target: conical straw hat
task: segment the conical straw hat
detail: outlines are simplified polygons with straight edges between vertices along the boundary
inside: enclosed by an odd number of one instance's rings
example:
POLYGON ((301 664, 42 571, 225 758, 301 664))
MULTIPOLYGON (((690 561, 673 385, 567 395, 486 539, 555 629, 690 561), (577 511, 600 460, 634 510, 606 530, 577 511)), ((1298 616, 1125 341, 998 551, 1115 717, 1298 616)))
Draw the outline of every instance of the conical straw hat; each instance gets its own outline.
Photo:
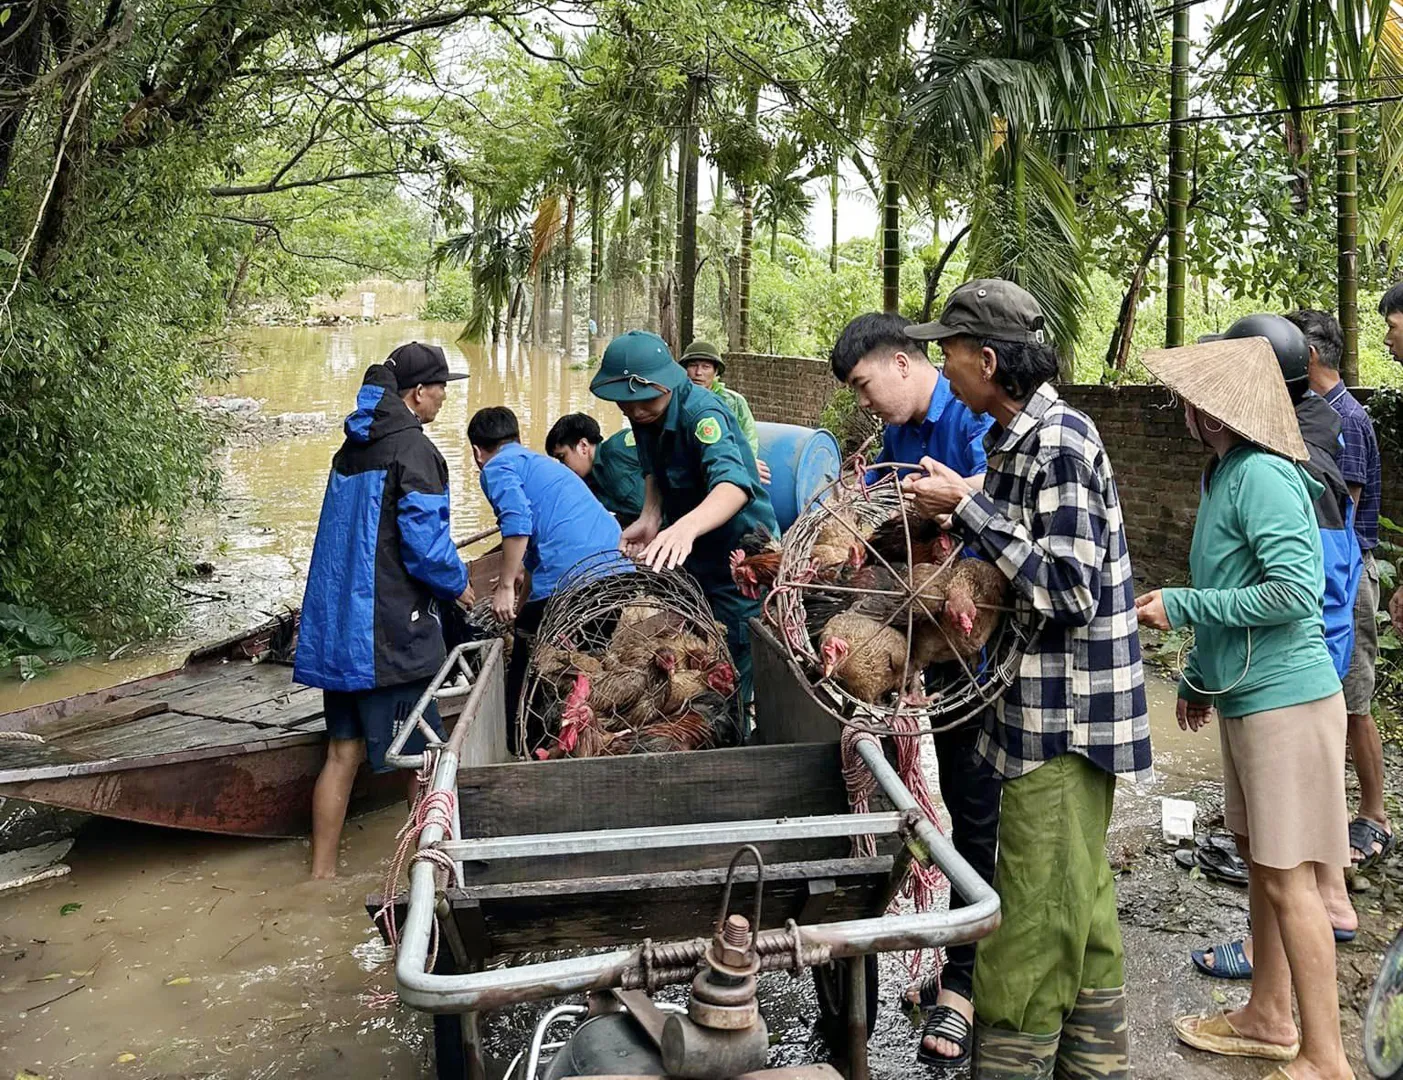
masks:
POLYGON ((1307 462, 1308 453, 1276 356, 1266 337, 1248 337, 1204 342, 1176 348, 1146 351, 1140 359, 1151 374, 1198 410, 1219 421, 1246 440, 1293 460, 1307 462))

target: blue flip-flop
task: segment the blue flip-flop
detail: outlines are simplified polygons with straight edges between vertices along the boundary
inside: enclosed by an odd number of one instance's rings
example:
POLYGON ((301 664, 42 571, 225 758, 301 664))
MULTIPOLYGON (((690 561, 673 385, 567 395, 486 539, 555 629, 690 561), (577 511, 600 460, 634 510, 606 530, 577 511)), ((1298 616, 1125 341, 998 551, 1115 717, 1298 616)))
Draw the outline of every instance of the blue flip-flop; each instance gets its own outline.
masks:
POLYGON ((1208 949, 1192 950, 1190 955, 1195 967, 1208 976, 1226 980, 1248 980, 1252 978, 1252 965, 1245 952, 1243 939, 1224 944, 1212 946, 1208 949), (1207 961, 1210 954, 1213 960, 1211 966, 1207 961))
MULTIPOLYGON (((1253 971, 1251 961, 1247 958, 1243 939, 1201 950, 1192 950, 1190 956, 1196 968, 1208 976, 1226 980, 1247 980, 1252 978, 1253 971), (1211 965, 1206 962, 1210 954, 1214 960, 1211 965)), ((1336 943, 1351 943, 1356 937, 1356 931, 1332 928, 1336 943)))

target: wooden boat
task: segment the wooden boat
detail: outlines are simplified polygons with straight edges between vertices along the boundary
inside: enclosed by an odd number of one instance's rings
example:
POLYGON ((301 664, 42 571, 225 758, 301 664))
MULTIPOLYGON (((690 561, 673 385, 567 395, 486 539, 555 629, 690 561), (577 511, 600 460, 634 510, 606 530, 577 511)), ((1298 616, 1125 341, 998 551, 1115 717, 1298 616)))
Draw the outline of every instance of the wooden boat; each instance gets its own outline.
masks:
MULTIPOLYGON (((70 836, 87 814, 203 832, 255 837, 293 837, 310 833, 312 789, 326 753, 321 691, 293 684, 290 676, 298 613, 290 610, 245 633, 194 651, 179 668, 100 690, 0 715, 0 852, 70 836)), ((404 798, 404 775, 372 773, 364 766, 352 796, 353 807, 404 798)), ((477 763, 506 759, 504 729, 491 738, 473 739, 477 763)), ((462 698, 442 704, 440 711, 451 725, 462 698)), ((475 587, 491 568, 474 564, 475 587)))

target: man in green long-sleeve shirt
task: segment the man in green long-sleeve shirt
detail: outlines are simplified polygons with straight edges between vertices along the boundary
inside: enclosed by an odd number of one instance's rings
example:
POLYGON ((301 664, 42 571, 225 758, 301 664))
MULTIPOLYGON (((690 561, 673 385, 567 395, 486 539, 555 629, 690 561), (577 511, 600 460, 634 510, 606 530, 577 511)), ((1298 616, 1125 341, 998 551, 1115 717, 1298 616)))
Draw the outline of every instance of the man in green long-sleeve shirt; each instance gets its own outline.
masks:
POLYGON ((735 417, 742 433, 754 453, 761 481, 767 485, 771 479, 769 467, 760 456, 758 429, 751 408, 743 395, 725 386, 721 379, 725 371, 725 362, 716 346, 704 341, 694 341, 684 351, 681 362, 693 384, 709 390, 718 396, 735 417))

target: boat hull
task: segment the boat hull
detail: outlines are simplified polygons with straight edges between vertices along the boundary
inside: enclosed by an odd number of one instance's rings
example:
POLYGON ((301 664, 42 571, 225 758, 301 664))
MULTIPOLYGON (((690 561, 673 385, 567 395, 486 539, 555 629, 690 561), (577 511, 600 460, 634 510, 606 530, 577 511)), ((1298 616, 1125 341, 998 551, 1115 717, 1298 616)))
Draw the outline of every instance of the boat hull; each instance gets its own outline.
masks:
MULTIPOLYGON (((302 744, 179 763, 159 764, 96 774, 32 780, 0 785, 0 797, 134 822, 195 831, 271 838, 305 836, 311 831, 311 793, 325 756, 324 738, 302 744)), ((351 799, 363 809, 405 797, 406 782, 403 774, 376 775, 363 767, 351 799)), ((0 850, 42 841, 34 840, 12 846, 2 832, 0 850)))

